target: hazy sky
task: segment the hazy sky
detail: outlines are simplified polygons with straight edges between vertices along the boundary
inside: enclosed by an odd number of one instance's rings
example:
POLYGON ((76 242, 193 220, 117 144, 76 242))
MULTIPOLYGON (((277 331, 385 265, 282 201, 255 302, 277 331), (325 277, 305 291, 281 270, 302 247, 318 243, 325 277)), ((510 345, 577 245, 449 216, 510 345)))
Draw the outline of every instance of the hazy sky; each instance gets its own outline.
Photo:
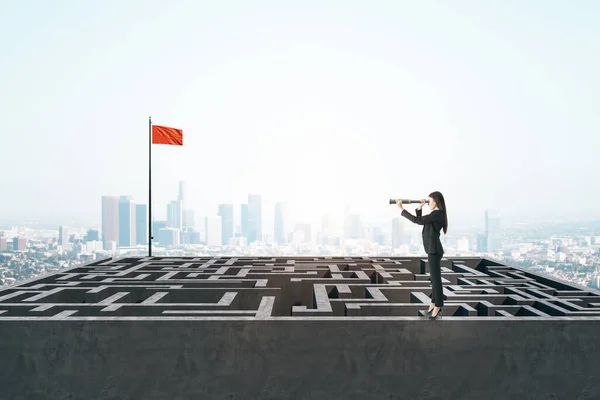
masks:
POLYGON ((153 182, 155 218, 165 218, 167 201, 176 198, 179 180, 188 180, 190 201, 198 216, 216 214, 218 202, 243 203, 249 192, 263 194, 266 225, 271 224, 274 201, 286 201, 293 221, 318 221, 323 213, 342 213, 346 202, 367 218, 386 218, 399 214, 388 202, 388 197, 422 197, 436 189, 445 194, 451 219, 482 221, 484 208, 496 208, 504 218, 563 218, 600 217, 597 155, 600 148, 600 2, 596 1, 310 1, 167 1, 1 0, 0 5, 0 108, 2 127, 0 146, 0 219, 56 220, 61 218, 100 221, 102 195, 131 195, 139 202, 148 202, 148 120, 184 130, 184 147, 153 145, 153 182))

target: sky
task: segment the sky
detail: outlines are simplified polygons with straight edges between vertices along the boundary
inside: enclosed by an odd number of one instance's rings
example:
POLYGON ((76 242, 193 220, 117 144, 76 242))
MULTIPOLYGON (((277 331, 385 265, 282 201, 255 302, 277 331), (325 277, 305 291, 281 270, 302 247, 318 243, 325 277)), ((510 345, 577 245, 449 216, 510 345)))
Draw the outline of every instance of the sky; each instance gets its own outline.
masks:
POLYGON ((188 181, 189 199, 198 219, 215 213, 220 202, 240 205, 251 192, 263 195, 264 225, 271 226, 275 202, 286 202, 290 221, 317 223, 323 214, 342 215, 345 204, 368 220, 385 221, 398 216, 398 209, 388 204, 388 198, 423 198, 436 189, 445 195, 450 221, 482 223, 485 208, 495 209, 503 219, 600 219, 597 153, 600 148, 600 23, 600 1, 577 1, 577 8, 564 1, 307 1, 57 0, 48 2, 30 0, 0 1, 0 112, 2 131, 0 142, 0 220, 100 221, 102 195, 131 195, 138 203, 148 203, 148 122, 184 129, 184 147, 152 145, 153 216, 164 220, 167 202, 176 198, 179 180, 188 181))

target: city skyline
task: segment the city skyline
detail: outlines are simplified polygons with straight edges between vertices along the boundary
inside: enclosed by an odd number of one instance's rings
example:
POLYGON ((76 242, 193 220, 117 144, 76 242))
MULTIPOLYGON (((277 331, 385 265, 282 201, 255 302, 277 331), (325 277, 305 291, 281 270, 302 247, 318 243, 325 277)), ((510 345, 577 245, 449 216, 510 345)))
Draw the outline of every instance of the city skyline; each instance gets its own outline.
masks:
POLYGON ((389 197, 422 197, 437 189, 445 194, 451 219, 478 222, 486 207, 500 210, 508 218, 568 219, 600 217, 600 212, 591 200, 566 205, 563 198, 594 199, 600 194, 590 162, 600 146, 599 123, 594 106, 600 99, 600 61, 595 55, 599 3, 585 3, 575 8, 559 2, 546 2, 543 9, 523 2, 503 2, 500 8, 484 3, 439 4, 383 2, 350 4, 332 2, 286 6, 269 3, 237 4, 241 14, 230 16, 231 5, 172 1, 166 13, 161 2, 87 2, 29 6, 27 1, 8 1, 0 18, 0 32, 10 39, 0 44, 8 63, 0 65, 0 79, 5 95, 0 99, 5 135, 0 151, 5 167, 18 166, 18 170, 0 176, 4 194, 0 204, 0 219, 43 220, 54 216, 60 220, 97 220, 96 199, 107 193, 125 193, 141 201, 147 194, 147 120, 183 129, 187 140, 181 148, 153 148, 153 203, 165 204, 178 180, 188 180, 189 203, 200 212, 219 203, 241 204, 248 193, 261 193, 266 203, 282 201, 298 221, 336 212, 347 202, 360 214, 387 219, 389 197))

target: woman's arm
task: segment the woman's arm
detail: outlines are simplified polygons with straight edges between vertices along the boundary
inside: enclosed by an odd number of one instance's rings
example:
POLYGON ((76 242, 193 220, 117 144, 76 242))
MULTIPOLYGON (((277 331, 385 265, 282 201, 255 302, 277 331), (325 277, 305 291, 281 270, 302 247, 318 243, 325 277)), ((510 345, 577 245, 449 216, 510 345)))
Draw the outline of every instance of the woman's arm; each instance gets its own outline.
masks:
POLYGON ((422 214, 418 212, 416 217, 410 213, 405 209, 403 209, 401 215, 403 216, 412 222, 420 225, 424 225, 429 223, 438 222, 442 224, 444 223, 442 211, 438 210, 434 210, 430 214, 423 216, 418 214, 422 214))

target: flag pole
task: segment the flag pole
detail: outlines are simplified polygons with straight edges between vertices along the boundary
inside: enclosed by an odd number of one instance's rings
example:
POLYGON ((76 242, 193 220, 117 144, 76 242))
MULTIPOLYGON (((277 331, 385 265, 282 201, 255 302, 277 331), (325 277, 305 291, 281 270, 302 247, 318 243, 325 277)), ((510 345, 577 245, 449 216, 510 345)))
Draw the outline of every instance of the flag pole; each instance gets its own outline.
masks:
POLYGON ((152 188, 151 169, 151 159, 152 137, 152 126, 151 117, 149 117, 149 191, 148 206, 149 210, 148 225, 148 256, 151 257, 152 255, 152 238, 153 240, 152 233, 152 191, 151 186, 152 188))

